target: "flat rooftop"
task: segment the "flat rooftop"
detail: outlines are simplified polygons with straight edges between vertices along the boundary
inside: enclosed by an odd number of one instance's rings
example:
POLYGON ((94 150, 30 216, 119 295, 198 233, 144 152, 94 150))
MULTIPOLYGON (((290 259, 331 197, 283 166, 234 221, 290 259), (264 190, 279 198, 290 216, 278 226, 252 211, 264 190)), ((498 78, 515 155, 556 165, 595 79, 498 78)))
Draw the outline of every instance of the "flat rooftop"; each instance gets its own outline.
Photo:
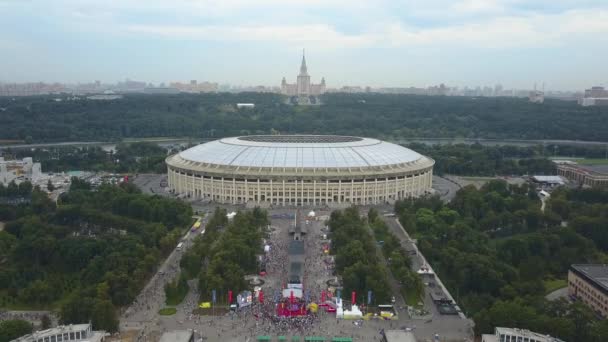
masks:
POLYGON ((571 264, 571 270, 576 274, 586 279, 586 280, 594 285, 606 295, 608 295, 608 265, 604 264, 571 264))

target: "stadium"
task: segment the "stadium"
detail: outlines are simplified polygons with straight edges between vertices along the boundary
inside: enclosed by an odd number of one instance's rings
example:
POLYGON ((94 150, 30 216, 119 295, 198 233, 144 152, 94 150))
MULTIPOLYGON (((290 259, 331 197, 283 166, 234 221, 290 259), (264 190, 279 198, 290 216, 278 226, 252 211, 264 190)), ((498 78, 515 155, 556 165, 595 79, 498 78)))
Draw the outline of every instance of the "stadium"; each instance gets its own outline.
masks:
POLYGON ((311 205, 355 204, 359 205, 389 203, 402 199, 423 195, 431 189, 432 181, 433 160, 407 148, 376 139, 346 136, 304 135, 266 135, 225 138, 201 144, 166 158, 168 169, 168 185, 171 192, 183 196, 221 203, 238 204, 253 203, 292 206, 311 205))

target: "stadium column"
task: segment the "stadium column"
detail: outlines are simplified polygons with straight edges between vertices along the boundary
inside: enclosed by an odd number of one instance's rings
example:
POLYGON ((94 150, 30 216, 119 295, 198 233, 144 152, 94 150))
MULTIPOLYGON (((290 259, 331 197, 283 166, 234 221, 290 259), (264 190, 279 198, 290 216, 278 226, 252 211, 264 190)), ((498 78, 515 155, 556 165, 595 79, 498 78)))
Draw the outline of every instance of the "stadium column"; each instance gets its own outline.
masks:
POLYGON ((192 190, 192 197, 194 198, 196 197, 195 182, 196 177, 195 176, 194 172, 193 172, 191 177, 190 178, 190 182, 192 190))
POLYGON ((326 179, 326 183, 325 200, 325 201, 326 206, 329 202, 329 181, 330 180, 326 179))
MULTIPOLYGON (((248 184, 248 180, 249 179, 245 178, 245 200, 244 198, 245 203, 249 201, 249 193, 248 184)), ((245 177, 247 177, 246 175, 245 177)))
POLYGON ((215 177, 211 176, 210 181, 210 188, 211 200, 214 201, 215 201, 215 196, 214 185, 214 178, 215 177))
POLYGON ((270 198, 270 202, 271 206, 273 202, 273 190, 274 192, 273 185, 273 181, 274 180, 270 179, 270 190, 269 194, 270 198))
POLYGON ((394 198, 392 198, 396 201, 398 197, 398 177, 399 176, 395 175, 394 186, 394 194, 393 192, 394 198))
POLYGON ((236 194, 236 184, 234 176, 233 176, 231 196, 232 204, 235 204, 236 194))
POLYGON ((338 203, 341 203, 341 186, 342 182, 341 179, 339 179, 338 184, 338 203))
POLYGON ((351 179, 351 204, 354 204, 355 203, 354 194, 354 179, 351 179))
POLYGON ((205 175, 201 174, 201 183, 200 198, 202 198, 206 195, 204 195, 205 191, 205 175))
MULTIPOLYGON (((363 201, 363 205, 366 205, 367 203, 367 195, 366 184, 366 180, 364 177, 363 182, 363 197, 362 195, 363 201)), ((364 176, 365 178, 365 175, 364 176)))
POLYGON ((316 206, 316 202, 317 198, 316 193, 316 180, 313 180, 313 206, 316 206))
POLYGON ((222 177, 221 180, 221 192, 220 196, 221 203, 225 203, 226 201, 225 191, 224 184, 224 177, 222 177))
POLYGON ((255 201, 259 204, 261 200, 261 193, 260 184, 260 180, 258 177, 257 182, 257 201, 255 201))
POLYGON ((374 180, 374 195, 373 204, 377 204, 378 202, 378 180, 376 177, 374 180))
POLYGON ((304 203, 304 181, 302 178, 301 183, 301 194, 300 198, 301 200, 300 202, 303 207, 304 203))
POLYGON ((384 198, 384 202, 387 202, 388 200, 389 194, 388 196, 388 191, 389 187, 388 184, 388 177, 385 177, 385 185, 384 198))
POLYGON ((283 178, 282 183, 282 205, 285 206, 286 191, 285 190, 285 181, 283 178))
POLYGON ((178 188, 179 188, 178 192, 181 194, 182 194, 184 190, 183 187, 183 178, 181 172, 180 172, 178 180, 178 188))

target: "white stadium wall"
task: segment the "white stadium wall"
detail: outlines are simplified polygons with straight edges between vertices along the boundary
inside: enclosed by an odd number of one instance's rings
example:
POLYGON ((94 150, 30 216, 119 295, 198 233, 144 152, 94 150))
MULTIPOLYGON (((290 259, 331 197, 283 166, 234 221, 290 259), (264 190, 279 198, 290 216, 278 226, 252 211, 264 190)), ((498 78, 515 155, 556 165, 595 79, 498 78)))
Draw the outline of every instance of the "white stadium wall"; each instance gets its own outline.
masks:
POLYGON ((254 136, 227 138, 199 145, 167 158, 169 189, 178 194, 223 203, 237 204, 266 202, 275 205, 318 205, 335 203, 368 204, 390 203, 395 200, 420 196, 428 192, 432 185, 433 160, 401 146, 374 139, 336 136, 254 136))

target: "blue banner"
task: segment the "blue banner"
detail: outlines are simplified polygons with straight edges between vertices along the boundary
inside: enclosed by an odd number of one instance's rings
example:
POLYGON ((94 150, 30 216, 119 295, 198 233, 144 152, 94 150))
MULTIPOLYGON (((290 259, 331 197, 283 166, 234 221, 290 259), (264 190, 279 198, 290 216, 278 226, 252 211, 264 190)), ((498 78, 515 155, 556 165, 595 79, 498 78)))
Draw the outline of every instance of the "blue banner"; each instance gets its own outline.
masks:
POLYGON ((367 300, 367 304, 370 305, 372 300, 372 291, 370 290, 368 291, 367 300))
POLYGON ((339 288, 337 291, 337 298, 341 299, 341 291, 339 288))
POLYGON ((216 303, 216 291, 214 288, 212 291, 212 302, 215 303, 216 303))

